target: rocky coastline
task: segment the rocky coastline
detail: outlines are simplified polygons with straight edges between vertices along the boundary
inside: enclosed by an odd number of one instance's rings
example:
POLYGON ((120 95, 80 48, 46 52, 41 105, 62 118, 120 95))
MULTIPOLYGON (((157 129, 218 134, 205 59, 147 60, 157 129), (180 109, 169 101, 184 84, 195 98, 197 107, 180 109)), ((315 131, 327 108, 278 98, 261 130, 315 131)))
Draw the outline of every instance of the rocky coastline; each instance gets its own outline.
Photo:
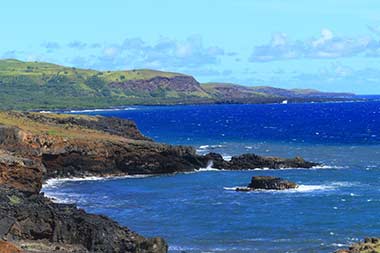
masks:
POLYGON ((246 154, 234 157, 226 162, 220 154, 212 153, 205 155, 198 155, 193 147, 175 146, 157 143, 142 135, 132 121, 113 118, 68 115, 12 112, 0 112, 0 239, 14 244, 25 252, 158 252, 167 252, 168 247, 163 238, 145 238, 103 216, 88 214, 74 205, 54 203, 40 192, 43 181, 52 178, 121 175, 152 174, 164 174, 194 171, 212 164, 213 168, 224 170, 235 170, 265 168, 279 169, 284 168, 311 168, 320 164, 306 161, 299 157, 291 159, 258 156, 253 154, 246 154))

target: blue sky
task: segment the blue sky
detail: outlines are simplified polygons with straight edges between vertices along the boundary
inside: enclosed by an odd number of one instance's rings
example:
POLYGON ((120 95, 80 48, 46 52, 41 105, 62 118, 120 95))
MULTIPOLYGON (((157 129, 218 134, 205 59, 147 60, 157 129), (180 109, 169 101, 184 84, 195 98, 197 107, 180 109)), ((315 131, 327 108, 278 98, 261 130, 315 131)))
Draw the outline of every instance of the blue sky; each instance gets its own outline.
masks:
POLYGON ((317 1, 291 0, 119 0, 98 1, 94 0, 69 0, 61 1, 39 0, 10 0, 2 2, 0 20, 1 28, 0 57, 34 61, 45 61, 72 66, 105 70, 118 70, 140 68, 149 68, 193 74, 200 82, 215 81, 230 82, 251 85, 269 85, 287 88, 313 88, 329 91, 346 91, 364 94, 380 94, 380 2, 376 0, 321 0, 317 1))

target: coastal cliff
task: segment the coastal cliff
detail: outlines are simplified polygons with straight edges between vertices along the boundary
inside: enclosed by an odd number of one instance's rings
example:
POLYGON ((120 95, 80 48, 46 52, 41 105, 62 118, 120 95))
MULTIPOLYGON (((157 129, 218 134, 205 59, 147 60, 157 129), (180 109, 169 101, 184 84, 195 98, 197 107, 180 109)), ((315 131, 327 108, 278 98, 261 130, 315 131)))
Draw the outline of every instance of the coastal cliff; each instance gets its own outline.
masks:
POLYGON ((289 102, 313 102, 358 100, 354 94, 338 93, 328 93, 312 90, 289 90, 270 87, 259 87, 220 83, 214 83, 200 84, 194 77, 184 74, 145 69, 114 71, 100 71, 88 69, 82 69, 41 62, 26 62, 13 59, 0 60, 0 110, 38 110, 70 108, 105 108, 129 105, 159 105, 192 104, 241 103, 280 103, 285 100, 289 102))
POLYGON ((0 112, 0 238, 12 242, 26 250, 32 250, 43 252, 64 252, 166 252, 168 247, 164 240, 160 238, 147 239, 123 227, 103 216, 88 214, 72 205, 54 203, 40 193, 42 182, 50 178, 69 177, 104 176, 147 174, 163 174, 194 171, 209 166, 219 169, 232 170, 263 168, 281 169, 286 167, 301 168, 310 168, 319 164, 306 161, 301 158, 286 159, 273 157, 265 157, 249 154, 234 157, 229 161, 225 161, 220 154, 212 153, 205 155, 198 155, 194 148, 186 146, 174 146, 155 142, 140 133, 134 122, 122 119, 73 115, 9 112, 0 112))

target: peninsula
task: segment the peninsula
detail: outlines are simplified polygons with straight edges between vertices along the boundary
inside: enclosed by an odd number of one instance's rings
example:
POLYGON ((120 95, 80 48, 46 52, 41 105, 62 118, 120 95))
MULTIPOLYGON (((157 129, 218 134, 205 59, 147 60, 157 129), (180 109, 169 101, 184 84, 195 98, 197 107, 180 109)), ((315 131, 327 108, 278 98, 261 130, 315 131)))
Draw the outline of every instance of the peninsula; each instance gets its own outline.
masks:
POLYGON ((212 153, 205 155, 198 155, 192 147, 184 146, 174 146, 155 142, 141 134, 133 121, 114 118, 73 115, 12 112, 0 112, 0 201, 1 205, 0 214, 1 227, 0 236, 4 243, 10 243, 26 251, 41 252, 89 252, 166 252, 168 247, 163 238, 145 238, 103 216, 88 214, 74 205, 56 203, 40 194, 43 181, 52 178, 98 176, 115 176, 145 174, 165 174, 194 171, 211 165, 217 169, 232 170, 263 168, 310 168, 320 164, 306 161, 299 157, 291 159, 258 156, 253 154, 246 154, 234 157, 229 161, 225 161, 220 154, 212 153))

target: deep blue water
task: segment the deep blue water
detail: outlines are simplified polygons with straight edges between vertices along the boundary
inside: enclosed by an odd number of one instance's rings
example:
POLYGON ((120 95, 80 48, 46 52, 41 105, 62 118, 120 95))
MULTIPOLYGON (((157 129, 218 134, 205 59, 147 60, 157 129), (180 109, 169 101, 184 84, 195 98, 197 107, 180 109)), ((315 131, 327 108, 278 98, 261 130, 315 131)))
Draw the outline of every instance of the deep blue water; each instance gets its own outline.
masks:
POLYGON ((277 105, 224 105, 135 107, 120 111, 85 112, 89 114, 96 114, 134 119, 143 133, 161 142, 192 145, 201 153, 212 151, 220 152, 226 157, 247 152, 288 157, 299 155, 311 160, 324 163, 324 167, 310 170, 296 169, 281 170, 229 171, 207 171, 167 176, 97 180, 55 181, 43 188, 46 193, 62 201, 73 202, 91 212, 105 214, 145 236, 163 236, 170 243, 170 252, 330 252, 367 236, 380 236, 380 221, 377 216, 380 208, 380 102, 356 103, 297 104, 277 105), (248 184, 252 175, 275 175, 294 181, 302 185, 296 190, 277 192, 269 191, 245 193, 230 191, 229 187, 248 184))

